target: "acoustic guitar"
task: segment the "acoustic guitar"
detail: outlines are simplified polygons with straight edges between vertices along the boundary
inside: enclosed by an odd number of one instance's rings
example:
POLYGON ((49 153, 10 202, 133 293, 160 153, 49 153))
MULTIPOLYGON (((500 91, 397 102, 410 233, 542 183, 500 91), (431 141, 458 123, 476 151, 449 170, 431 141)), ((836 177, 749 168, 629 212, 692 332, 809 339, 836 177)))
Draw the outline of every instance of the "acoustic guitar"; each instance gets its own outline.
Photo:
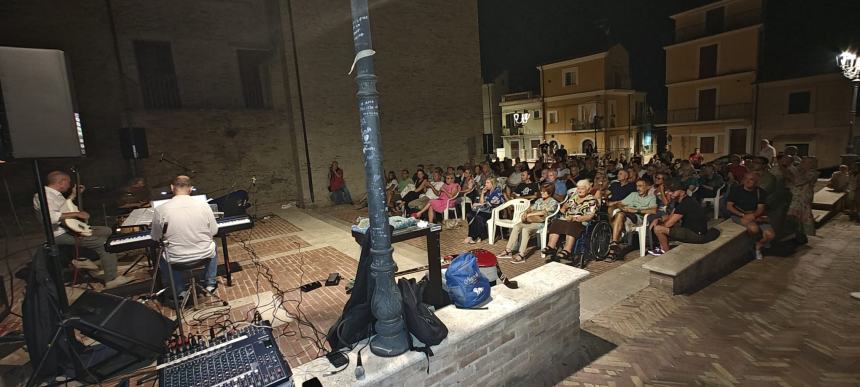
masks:
MULTIPOLYGON (((76 218, 68 218, 63 220, 63 224, 67 229, 80 236, 92 236, 92 230, 89 224, 76 218)), ((61 208, 61 213, 72 212, 77 212, 81 211, 72 199, 67 199, 61 208)), ((80 186, 80 175, 77 169, 73 169, 76 178, 75 191, 78 202, 83 208, 83 194, 78 189, 80 186)))

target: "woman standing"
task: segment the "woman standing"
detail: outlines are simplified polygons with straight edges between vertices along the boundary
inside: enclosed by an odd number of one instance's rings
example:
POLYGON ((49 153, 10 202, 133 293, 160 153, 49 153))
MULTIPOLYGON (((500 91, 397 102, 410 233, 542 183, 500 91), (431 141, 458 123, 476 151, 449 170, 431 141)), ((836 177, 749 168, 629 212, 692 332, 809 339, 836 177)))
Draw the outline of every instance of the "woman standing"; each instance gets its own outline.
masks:
POLYGON ((463 243, 474 244, 478 242, 482 239, 488 239, 488 231, 486 222, 491 218, 493 209, 504 202, 504 197, 502 191, 497 185, 497 180, 491 178, 485 180, 480 196, 479 202, 473 205, 473 214, 469 224, 469 232, 463 243))
POLYGON ((814 187, 818 177, 817 164, 817 159, 813 157, 805 157, 801 162, 795 173, 787 175, 786 178, 790 186, 792 197, 788 212, 788 216, 794 217, 798 224, 798 236, 801 241, 806 240, 805 235, 815 235, 815 223, 812 211, 812 206, 814 195, 814 187))
POLYGON ((349 191, 346 185, 344 178, 343 170, 339 168, 337 161, 332 161, 329 172, 329 185, 330 197, 334 204, 353 204, 353 202, 349 191))

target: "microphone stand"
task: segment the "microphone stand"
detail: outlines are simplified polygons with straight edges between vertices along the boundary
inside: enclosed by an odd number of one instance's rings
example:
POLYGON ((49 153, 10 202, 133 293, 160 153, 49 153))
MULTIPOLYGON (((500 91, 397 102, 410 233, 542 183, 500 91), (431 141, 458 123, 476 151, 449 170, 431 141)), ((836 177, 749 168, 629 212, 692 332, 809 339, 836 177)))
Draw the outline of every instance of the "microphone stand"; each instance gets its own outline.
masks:
POLYGON ((177 161, 164 157, 164 153, 161 153, 161 156, 159 162, 167 162, 167 163, 172 165, 183 169, 184 173, 192 174, 196 173, 196 171, 192 169, 177 161))

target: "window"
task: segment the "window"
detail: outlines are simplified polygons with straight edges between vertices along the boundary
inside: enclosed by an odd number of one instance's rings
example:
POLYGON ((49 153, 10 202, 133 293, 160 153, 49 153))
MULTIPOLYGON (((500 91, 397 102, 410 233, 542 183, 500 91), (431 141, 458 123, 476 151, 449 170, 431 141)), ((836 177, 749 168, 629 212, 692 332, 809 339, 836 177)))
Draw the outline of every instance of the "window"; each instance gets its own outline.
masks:
POLYGON ((541 119, 541 111, 539 110, 534 110, 533 113, 532 118, 537 119, 541 119))
POLYGON ((718 33, 723 32, 724 28, 725 12, 725 7, 720 7, 707 11, 705 15, 706 21, 705 25, 707 34, 714 34, 718 33))
POLYGON ((574 68, 567 69, 563 71, 563 86, 573 86, 578 84, 578 68, 574 67, 574 68))
POLYGON ((514 116, 513 113, 507 113, 509 114, 505 114, 505 127, 508 128, 512 128, 516 127, 516 124, 514 120, 514 116))
POLYGON ((704 78, 716 76, 717 72, 717 62, 718 46, 715 44, 702 47, 699 50, 699 78, 704 78))
POLYGON ((716 153, 715 149, 716 147, 716 139, 712 135, 708 137, 699 137, 699 146, 701 153, 706 154, 711 154, 716 153))
POLYGON ((785 147, 791 146, 795 146, 798 150, 797 156, 802 157, 810 156, 810 144, 808 143, 788 143, 785 147))
POLYGON ((245 107, 254 109, 265 108, 267 100, 264 96, 264 90, 263 75, 265 62, 269 56, 269 52, 258 50, 250 50, 238 49, 237 53, 240 79, 245 107))
POLYGON ((789 94, 788 103, 788 114, 802 114, 810 112, 810 101, 811 99, 809 91, 805 91, 801 92, 795 92, 789 94))
POLYGON ((155 41, 135 41, 134 46, 139 76, 139 82, 145 109, 164 109, 181 108, 181 103, 170 43, 155 41))
POLYGON ((548 122, 551 123, 558 123, 558 116, 557 111, 549 111, 548 114, 548 122))
POLYGON ((716 119, 717 89, 705 89, 703 90, 699 90, 698 99, 698 121, 704 121, 712 120, 716 119))

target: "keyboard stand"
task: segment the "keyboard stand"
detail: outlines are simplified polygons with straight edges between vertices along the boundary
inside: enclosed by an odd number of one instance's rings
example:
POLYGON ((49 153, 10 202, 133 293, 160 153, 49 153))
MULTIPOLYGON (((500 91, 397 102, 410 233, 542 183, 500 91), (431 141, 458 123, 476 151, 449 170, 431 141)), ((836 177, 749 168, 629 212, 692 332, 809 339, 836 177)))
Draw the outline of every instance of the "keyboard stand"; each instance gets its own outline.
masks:
POLYGON ((228 248, 227 235, 222 235, 220 236, 224 258, 225 274, 227 281, 227 286, 232 286, 232 279, 230 261, 228 248))

